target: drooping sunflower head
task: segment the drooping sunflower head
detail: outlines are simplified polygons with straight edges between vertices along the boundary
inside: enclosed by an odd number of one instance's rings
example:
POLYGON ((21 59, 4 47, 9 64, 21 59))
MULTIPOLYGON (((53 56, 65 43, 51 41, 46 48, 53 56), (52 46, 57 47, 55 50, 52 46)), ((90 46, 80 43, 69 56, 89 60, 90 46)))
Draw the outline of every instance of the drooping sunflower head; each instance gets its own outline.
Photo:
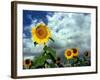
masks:
POLYGON ((85 51, 84 54, 85 57, 90 57, 90 51, 85 51))
POLYGON ((43 44, 48 42, 49 38, 51 37, 51 33, 48 27, 43 23, 39 23, 39 25, 38 23, 34 29, 33 27, 31 32, 32 34, 32 40, 39 44, 43 44))
POLYGON ((64 54, 67 59, 72 59, 73 58, 73 54, 72 49, 66 49, 64 54))
POLYGON ((73 56, 73 57, 77 57, 78 55, 78 48, 72 48, 73 56))

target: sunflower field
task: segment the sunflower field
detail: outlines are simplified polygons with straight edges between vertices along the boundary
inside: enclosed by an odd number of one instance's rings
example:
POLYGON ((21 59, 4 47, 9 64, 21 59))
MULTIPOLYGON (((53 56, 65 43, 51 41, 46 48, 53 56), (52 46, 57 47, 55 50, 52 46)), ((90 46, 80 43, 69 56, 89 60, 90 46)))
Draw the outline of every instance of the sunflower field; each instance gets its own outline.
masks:
POLYGON ((57 53, 55 49, 51 47, 47 46, 46 42, 47 43, 50 39, 52 42, 55 42, 52 37, 52 35, 50 29, 45 24, 41 23, 39 23, 39 25, 38 23, 34 29, 34 26, 31 30, 32 38, 31 38, 35 46, 39 45, 43 45, 44 46, 43 51, 40 55, 36 56, 33 60, 29 59, 25 59, 23 62, 23 68, 26 69, 31 69, 46 68, 52 68, 67 67, 74 67, 85 66, 89 66, 91 65, 90 58, 90 51, 87 51, 83 52, 83 53, 80 57, 79 53, 79 49, 77 48, 65 48, 67 49, 63 52, 65 53, 62 53, 65 59, 66 60, 62 62, 62 58, 59 56, 57 56, 57 53))

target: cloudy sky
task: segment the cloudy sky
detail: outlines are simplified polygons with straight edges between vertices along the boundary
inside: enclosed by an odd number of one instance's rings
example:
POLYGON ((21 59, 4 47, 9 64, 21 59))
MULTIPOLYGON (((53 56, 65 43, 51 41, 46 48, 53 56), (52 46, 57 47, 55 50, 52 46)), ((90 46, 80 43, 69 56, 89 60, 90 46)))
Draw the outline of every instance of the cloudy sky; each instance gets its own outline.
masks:
POLYGON ((43 46, 41 45, 34 46, 34 44, 31 39, 31 29, 33 26, 34 28, 37 23, 45 23, 50 29, 52 33, 52 37, 55 41, 54 43, 51 41, 48 42, 48 46, 49 46, 56 49, 57 53, 57 55, 63 55, 65 50, 67 49, 65 48, 78 48, 79 50, 79 54, 81 54, 86 50, 90 50, 91 42, 90 28, 91 24, 91 14, 87 13, 81 13, 60 12, 43 11, 37 11, 23 10, 23 52, 24 56, 35 56, 39 54, 43 51, 43 46))

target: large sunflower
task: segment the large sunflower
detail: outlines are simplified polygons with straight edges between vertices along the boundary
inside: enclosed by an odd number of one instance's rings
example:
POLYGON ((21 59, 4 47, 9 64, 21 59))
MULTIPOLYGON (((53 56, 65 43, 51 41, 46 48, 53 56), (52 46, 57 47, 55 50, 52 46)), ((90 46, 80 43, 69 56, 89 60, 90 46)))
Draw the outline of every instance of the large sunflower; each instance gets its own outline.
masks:
POLYGON ((67 59, 72 59, 73 58, 73 54, 72 49, 66 49, 65 52, 65 54, 64 54, 67 59))
POLYGON ((32 31, 32 40, 39 44, 46 44, 44 43, 48 42, 49 38, 51 37, 51 33, 49 29, 45 24, 41 23, 40 23, 38 24, 37 24, 35 28, 33 26, 31 33, 32 31))

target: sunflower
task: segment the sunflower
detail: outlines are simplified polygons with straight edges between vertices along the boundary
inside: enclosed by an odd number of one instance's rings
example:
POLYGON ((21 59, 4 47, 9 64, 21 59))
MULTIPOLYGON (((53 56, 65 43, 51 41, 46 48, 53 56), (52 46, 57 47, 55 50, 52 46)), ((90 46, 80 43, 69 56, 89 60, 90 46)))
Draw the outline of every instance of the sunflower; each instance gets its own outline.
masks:
POLYGON ((64 54, 67 59, 72 59, 73 58, 73 54, 72 49, 66 49, 65 52, 65 54, 64 54))
POLYGON ((77 57, 78 55, 78 48, 72 48, 73 56, 73 57, 77 57))
POLYGON ((44 43, 48 42, 49 38, 50 40, 51 34, 51 33, 49 29, 45 24, 41 23, 39 23, 39 25, 38 23, 34 29, 33 27, 31 31, 32 35, 32 40, 39 44, 46 44, 44 43))
POLYGON ((24 67, 25 69, 29 69, 32 65, 32 61, 30 59, 26 59, 25 61, 24 59, 24 67))
POLYGON ((57 57, 55 62, 56 64, 60 64, 61 60, 60 57, 57 57))
POLYGON ((90 51, 85 51, 84 54, 85 57, 90 57, 90 51))

